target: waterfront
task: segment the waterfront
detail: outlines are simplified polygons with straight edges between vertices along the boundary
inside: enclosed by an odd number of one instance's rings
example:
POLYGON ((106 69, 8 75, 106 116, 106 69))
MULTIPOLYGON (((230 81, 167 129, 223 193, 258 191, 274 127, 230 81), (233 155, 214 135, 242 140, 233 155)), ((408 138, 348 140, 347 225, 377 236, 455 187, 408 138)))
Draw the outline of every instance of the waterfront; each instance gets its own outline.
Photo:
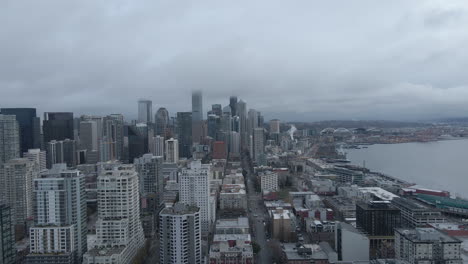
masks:
POLYGON ((346 149, 348 159, 354 164, 363 166, 365 160, 365 167, 373 171, 382 172, 409 182, 415 183, 426 187, 446 190, 461 197, 468 198, 467 188, 468 186, 468 170, 465 168, 468 160, 468 139, 463 140, 451 140, 423 143, 383 144, 371 145, 367 148, 355 149, 346 149))

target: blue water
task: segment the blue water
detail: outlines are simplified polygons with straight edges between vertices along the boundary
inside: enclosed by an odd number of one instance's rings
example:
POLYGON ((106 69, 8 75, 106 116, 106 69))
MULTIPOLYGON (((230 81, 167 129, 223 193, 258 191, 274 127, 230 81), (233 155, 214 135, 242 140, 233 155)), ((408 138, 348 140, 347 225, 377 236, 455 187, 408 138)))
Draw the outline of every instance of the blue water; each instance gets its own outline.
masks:
POLYGON ((424 143, 385 144, 371 145, 367 148, 357 149, 346 149, 348 159, 354 164, 362 166, 365 160, 365 166, 371 170, 385 173, 409 182, 416 183, 427 187, 445 190, 462 197, 468 198, 468 140, 448 140, 443 141, 424 143))

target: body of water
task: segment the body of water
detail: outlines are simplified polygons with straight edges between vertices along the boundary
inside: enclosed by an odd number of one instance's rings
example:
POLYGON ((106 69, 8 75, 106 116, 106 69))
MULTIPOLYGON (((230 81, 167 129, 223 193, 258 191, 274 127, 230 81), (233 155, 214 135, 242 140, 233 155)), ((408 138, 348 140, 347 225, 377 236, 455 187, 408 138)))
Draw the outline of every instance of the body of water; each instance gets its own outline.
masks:
POLYGON ((383 144, 371 145, 367 148, 355 149, 346 149, 348 159, 354 164, 362 166, 364 162, 366 167, 373 171, 381 172, 409 182, 415 183, 429 188, 440 189, 448 191, 454 194, 468 199, 468 140, 448 140, 443 141, 424 143, 383 144))

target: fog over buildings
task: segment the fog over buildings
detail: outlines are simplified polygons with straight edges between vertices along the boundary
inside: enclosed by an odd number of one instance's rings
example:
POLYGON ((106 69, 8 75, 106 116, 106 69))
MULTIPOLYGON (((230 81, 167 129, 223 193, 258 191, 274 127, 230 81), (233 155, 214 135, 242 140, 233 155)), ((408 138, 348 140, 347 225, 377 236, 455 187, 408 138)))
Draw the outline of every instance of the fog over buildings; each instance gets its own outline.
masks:
POLYGON ((47 0, 35 2, 3 1, 0 5, 0 40, 1 44, 0 87, 2 107, 36 107, 39 113, 59 110, 81 114, 122 113, 132 119, 138 116, 133 103, 140 98, 152 100, 155 109, 165 106, 173 112, 190 110, 190 97, 184 96, 192 90, 204 90, 204 112, 214 103, 233 94, 239 95, 270 119, 307 121, 329 119, 422 119, 438 117, 461 116, 468 111, 468 76, 465 72, 468 64, 468 54, 465 50, 468 40, 468 2, 461 0, 406 1, 398 0, 389 2, 375 1, 212 1, 191 2, 165 1, 84 1, 74 2, 47 0))

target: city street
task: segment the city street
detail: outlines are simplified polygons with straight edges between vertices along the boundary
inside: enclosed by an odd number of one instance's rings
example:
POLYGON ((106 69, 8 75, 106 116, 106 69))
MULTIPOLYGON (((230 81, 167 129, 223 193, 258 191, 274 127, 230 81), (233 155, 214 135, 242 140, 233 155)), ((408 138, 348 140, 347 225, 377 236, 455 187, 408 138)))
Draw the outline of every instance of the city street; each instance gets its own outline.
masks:
POLYGON ((268 248, 267 233, 266 228, 264 224, 264 220, 266 220, 266 212, 264 208, 260 194, 255 193, 253 174, 248 164, 247 158, 244 156, 242 159, 242 167, 249 173, 246 177, 247 181, 247 191, 249 211, 248 212, 249 220, 251 224, 252 231, 251 232, 253 236, 252 240, 256 242, 261 248, 260 252, 256 257, 256 263, 265 264, 272 264, 271 260, 272 258, 270 249, 268 248))

